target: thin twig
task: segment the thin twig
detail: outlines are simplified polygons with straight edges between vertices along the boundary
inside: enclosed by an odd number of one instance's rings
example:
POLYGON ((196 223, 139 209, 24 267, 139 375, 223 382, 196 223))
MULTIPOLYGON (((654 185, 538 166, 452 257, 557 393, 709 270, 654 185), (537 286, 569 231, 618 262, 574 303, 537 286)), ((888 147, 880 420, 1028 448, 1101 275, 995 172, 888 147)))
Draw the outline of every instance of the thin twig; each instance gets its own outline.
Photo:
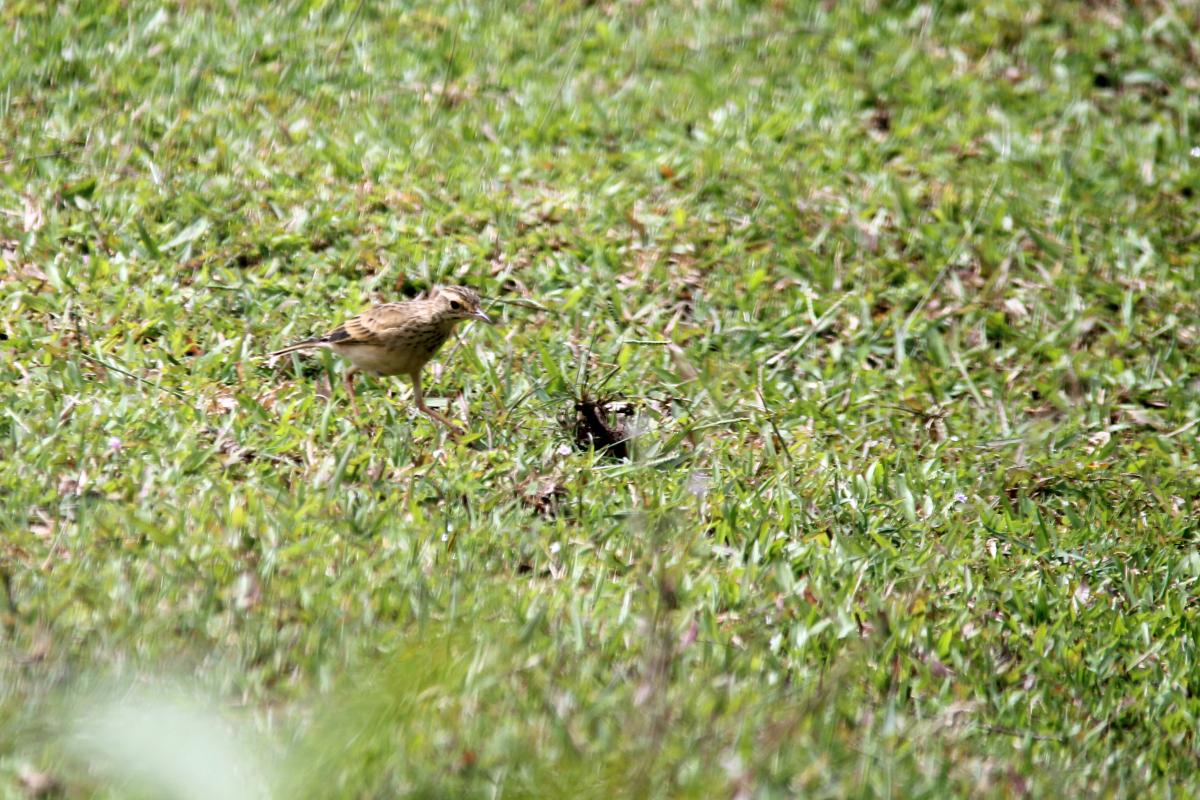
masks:
POLYGON ((365 4, 365 0, 360 0, 353 12, 350 20, 337 48, 332 55, 330 60, 330 64, 336 64, 353 30, 361 12, 365 4))
POLYGON ((63 157, 83 149, 84 145, 79 145, 68 148, 25 156, 0 159, 0 165, 6 165, 14 163, 19 164, 42 159, 57 158, 63 157))
POLYGON ((1164 435, 1164 438, 1172 438, 1181 434, 1200 424, 1200 418, 1197 418, 1179 428, 1164 435))
POLYGON ((978 730, 990 733, 1015 737, 1027 737, 1041 741, 1062 741, 1063 737, 1037 734, 1028 731, 1024 731, 1000 726, 979 724, 975 726, 978 730))
POLYGON ((186 400, 190 399, 188 395, 180 391, 154 383, 126 370, 107 363, 85 353, 80 353, 80 356, 84 359, 100 366, 114 371, 124 375, 148 386, 186 400))
POLYGON ((792 456, 788 448, 787 443, 778 427, 773 414, 770 410, 766 403, 765 398, 761 390, 756 389, 756 393, 765 412, 769 423, 775 435, 779 441, 781 449, 786 461, 790 464, 792 463, 792 456))
POLYGON ((551 113, 556 111, 561 102, 566 83, 572 75, 575 68, 582 43, 582 37, 577 37, 572 51, 570 60, 563 72, 559 83, 552 101, 543 113, 535 130, 535 134, 539 136, 544 128, 551 113))
POLYGON ((450 73, 453 67, 459 44, 459 27, 454 27, 450 51, 446 59, 441 88, 439 94, 438 102, 434 106, 430 115, 436 114, 440 109, 445 108, 449 89, 450 79, 450 73))
POLYGON ((548 313, 549 309, 541 305, 531 301, 521 300, 510 300, 498 298, 493 298, 490 303, 496 303, 504 305, 512 305, 548 313))
POLYGON ((798 341, 787 349, 771 357, 764 363, 768 366, 772 366, 783 359, 788 358, 801 349, 809 340, 834 313, 848 299, 849 295, 844 295, 832 304, 798 341))

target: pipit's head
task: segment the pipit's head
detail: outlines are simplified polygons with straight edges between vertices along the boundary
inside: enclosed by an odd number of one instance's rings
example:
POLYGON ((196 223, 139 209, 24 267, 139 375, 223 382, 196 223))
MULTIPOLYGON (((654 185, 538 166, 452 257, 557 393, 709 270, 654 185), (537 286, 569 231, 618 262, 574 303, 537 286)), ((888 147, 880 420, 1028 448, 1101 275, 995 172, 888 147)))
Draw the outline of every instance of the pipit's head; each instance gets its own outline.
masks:
POLYGON ((442 322, 451 324, 464 320, 477 320, 493 325, 493 320, 482 310, 480 297, 473 289, 460 286, 434 287, 428 300, 434 304, 436 317, 442 322))

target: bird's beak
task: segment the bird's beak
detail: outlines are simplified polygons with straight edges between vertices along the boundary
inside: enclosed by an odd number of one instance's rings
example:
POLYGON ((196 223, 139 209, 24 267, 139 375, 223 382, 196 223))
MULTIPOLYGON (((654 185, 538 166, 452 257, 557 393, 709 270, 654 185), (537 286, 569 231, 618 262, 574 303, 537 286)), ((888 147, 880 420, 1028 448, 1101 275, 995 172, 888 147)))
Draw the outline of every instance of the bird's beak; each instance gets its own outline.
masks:
POLYGON ((494 325, 495 321, 486 313, 481 309, 476 309, 472 315, 472 318, 477 319, 489 325, 494 325))

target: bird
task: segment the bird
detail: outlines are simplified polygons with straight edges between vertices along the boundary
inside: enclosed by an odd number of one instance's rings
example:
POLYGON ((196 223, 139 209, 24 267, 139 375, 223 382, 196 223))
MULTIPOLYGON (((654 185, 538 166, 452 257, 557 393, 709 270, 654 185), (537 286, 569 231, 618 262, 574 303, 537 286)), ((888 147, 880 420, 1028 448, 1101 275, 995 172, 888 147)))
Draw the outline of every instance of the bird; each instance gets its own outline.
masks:
POLYGON ((354 414, 359 416, 352 379, 359 371, 378 376, 408 375, 413 383, 414 404, 419 411, 457 432, 451 420, 425 405, 421 380, 421 370, 451 334, 458 323, 473 320, 494 324, 493 319, 481 308, 482 300, 474 290, 463 286, 435 286, 425 295, 409 300, 379 304, 337 326, 325 334, 300 341, 268 354, 268 360, 294 352, 326 348, 347 359, 351 365, 343 377, 354 414))

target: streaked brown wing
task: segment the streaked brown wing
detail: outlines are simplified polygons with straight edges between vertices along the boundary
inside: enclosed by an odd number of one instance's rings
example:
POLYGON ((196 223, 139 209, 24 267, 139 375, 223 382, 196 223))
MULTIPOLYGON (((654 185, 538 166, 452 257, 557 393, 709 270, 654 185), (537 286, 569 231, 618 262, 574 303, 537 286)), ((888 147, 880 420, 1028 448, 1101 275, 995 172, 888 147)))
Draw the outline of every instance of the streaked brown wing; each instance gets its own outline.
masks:
POLYGON ((402 306, 393 303, 376 306, 345 322, 327 334, 326 339, 329 343, 352 344, 369 344, 380 345, 389 339, 396 329, 404 327, 410 319, 411 315, 403 310, 402 306))

